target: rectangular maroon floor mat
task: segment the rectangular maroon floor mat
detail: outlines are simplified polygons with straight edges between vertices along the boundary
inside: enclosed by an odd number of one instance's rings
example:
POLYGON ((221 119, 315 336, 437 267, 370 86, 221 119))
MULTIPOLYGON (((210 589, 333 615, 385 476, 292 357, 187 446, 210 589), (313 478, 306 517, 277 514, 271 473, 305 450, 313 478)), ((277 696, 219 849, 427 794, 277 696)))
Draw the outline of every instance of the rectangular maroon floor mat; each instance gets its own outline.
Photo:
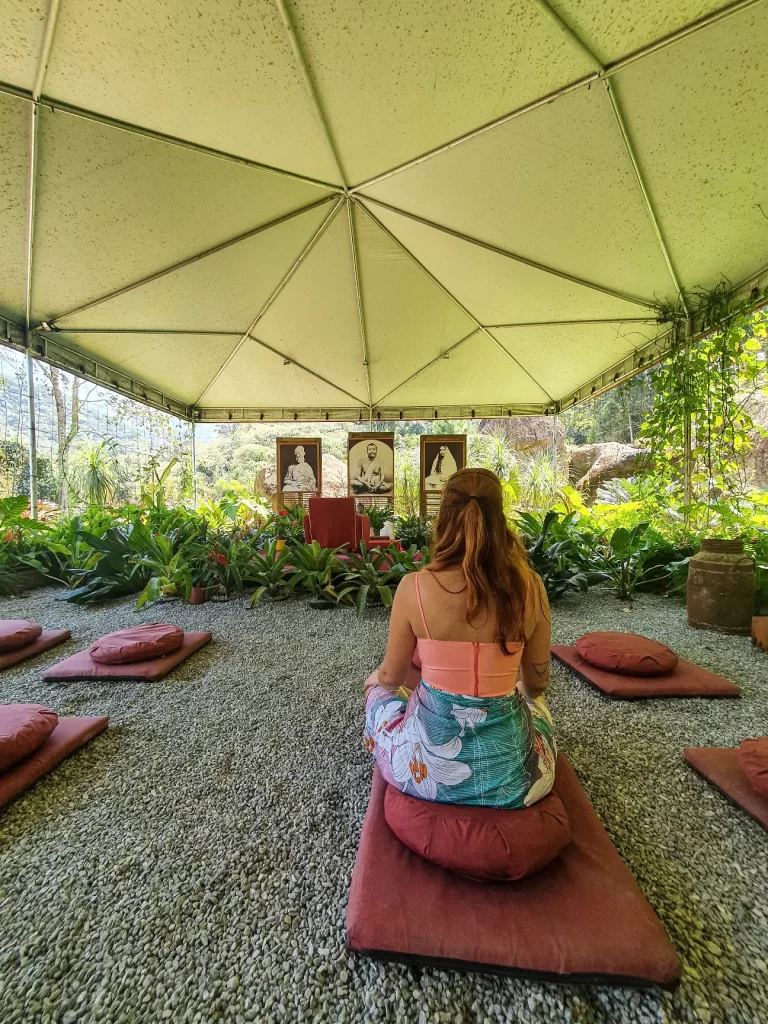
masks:
POLYGON ((60 717, 57 726, 43 745, 29 757, 4 773, 0 773, 0 806, 4 805, 24 791, 49 772, 67 757, 107 728, 109 719, 105 717, 60 717))
POLYGON ((734 748, 688 748, 684 750, 684 758, 698 773, 713 785, 730 800, 761 824, 768 830, 768 800, 756 792, 740 768, 738 761, 738 750, 734 748))
POLYGON ((555 788, 569 813, 573 841, 553 864, 534 875, 516 883, 483 883, 461 877, 423 859, 403 845, 385 823, 384 808, 385 782, 376 769, 353 874, 347 912, 347 944, 351 950, 377 958, 457 969, 526 976, 555 981, 676 987, 681 966, 664 928, 612 844, 569 762, 562 755, 558 758, 555 788))
POLYGON ((38 638, 26 646, 20 649, 0 654, 0 671, 14 666, 39 655, 50 649, 55 647, 69 639, 72 631, 66 630, 44 630, 38 638))
POLYGON ((668 674, 654 677, 622 675, 595 667, 581 657, 574 646, 552 645, 551 654, 581 678, 614 699, 640 699, 654 697, 738 697, 741 691, 739 687, 728 680, 681 658, 675 670, 668 674))
POLYGON ((161 679, 210 641, 212 637, 211 632, 186 632, 182 646, 170 654, 140 662, 125 664, 102 664, 94 661, 87 650, 81 651, 51 667, 43 673, 43 680, 52 681, 103 679, 113 681, 155 681, 161 679))

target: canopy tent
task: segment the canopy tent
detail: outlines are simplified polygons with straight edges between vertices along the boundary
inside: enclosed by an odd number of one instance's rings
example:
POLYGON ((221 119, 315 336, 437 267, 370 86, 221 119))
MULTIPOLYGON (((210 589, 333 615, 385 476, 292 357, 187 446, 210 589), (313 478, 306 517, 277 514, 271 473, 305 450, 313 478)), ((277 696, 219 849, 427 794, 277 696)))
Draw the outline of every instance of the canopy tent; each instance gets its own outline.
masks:
POLYGON ((143 2, 139 0, 0 0, 0 317, 0 340, 180 416, 205 420, 283 419, 456 418, 556 411, 626 377, 663 355, 672 334, 663 314, 688 289, 713 286, 724 276, 737 287, 759 285, 768 259, 768 162, 765 158, 768 26, 767 0, 744 0, 721 8, 712 0, 344 0, 227 0, 143 2))

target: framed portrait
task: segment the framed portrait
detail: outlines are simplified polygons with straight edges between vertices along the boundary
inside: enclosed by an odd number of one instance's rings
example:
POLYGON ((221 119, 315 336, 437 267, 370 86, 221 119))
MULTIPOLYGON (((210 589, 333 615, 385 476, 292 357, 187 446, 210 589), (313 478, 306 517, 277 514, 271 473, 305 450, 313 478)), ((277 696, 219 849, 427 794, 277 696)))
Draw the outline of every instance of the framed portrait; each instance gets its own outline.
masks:
POLYGON ((391 499, 394 494, 394 433, 349 433, 348 438, 348 494, 355 497, 376 498, 387 497, 391 499))
POLYGON ((280 495, 303 494, 313 495, 322 493, 322 442, 320 438, 277 438, 277 490, 280 495))
POLYGON ((446 482, 452 474, 466 467, 467 435, 420 435, 420 486, 422 510, 439 502, 446 482))

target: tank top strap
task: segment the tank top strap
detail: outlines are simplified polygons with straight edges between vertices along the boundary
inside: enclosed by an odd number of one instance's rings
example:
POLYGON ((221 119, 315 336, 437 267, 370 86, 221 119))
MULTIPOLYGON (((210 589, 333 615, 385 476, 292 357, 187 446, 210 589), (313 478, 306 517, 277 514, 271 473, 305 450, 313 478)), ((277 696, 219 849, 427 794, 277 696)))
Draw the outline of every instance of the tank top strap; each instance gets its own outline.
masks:
POLYGON ((426 634, 426 638, 432 640, 431 636, 424 613, 420 589, 419 573, 418 572, 414 574, 415 588, 418 605, 424 629, 426 634))

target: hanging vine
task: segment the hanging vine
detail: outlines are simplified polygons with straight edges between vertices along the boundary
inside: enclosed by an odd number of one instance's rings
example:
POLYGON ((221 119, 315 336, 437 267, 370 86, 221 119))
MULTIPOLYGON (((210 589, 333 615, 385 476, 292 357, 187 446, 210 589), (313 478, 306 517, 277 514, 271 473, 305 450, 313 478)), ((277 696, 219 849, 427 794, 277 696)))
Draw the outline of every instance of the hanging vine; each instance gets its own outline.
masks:
POLYGON ((690 532, 738 532, 741 518, 756 498, 750 493, 746 456, 753 447, 755 437, 766 432, 754 423, 749 403, 759 391, 768 395, 765 350, 768 322, 766 309, 755 309, 755 299, 731 300, 726 281, 714 288, 684 296, 692 315, 693 339, 686 339, 685 320, 678 309, 666 310, 664 316, 673 321, 674 341, 667 359, 653 374, 654 408, 643 424, 640 438, 649 450, 647 489, 649 499, 660 507, 676 510, 690 532), (690 444, 690 500, 686 503, 684 488, 686 447, 690 444), (690 441, 686 438, 690 423, 690 441))

